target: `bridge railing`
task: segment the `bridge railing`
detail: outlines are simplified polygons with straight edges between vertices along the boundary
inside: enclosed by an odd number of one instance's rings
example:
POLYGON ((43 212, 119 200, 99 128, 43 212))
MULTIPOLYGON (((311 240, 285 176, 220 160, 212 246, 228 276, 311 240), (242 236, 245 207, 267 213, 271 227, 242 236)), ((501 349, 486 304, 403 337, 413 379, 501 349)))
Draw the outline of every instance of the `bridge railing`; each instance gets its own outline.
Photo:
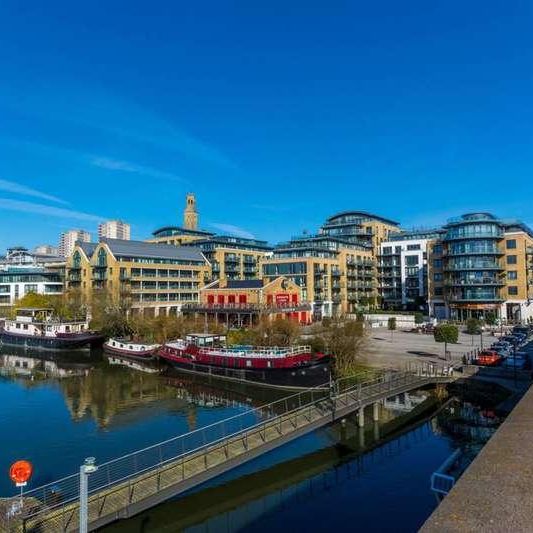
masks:
MULTIPOLYGON (((207 453, 213 451, 217 446, 222 447, 230 439, 237 438, 241 439, 245 447, 249 438, 258 432, 266 432, 267 426, 279 421, 281 429, 282 420, 292 413, 299 412, 309 415, 310 411, 318 409, 324 413, 355 402, 363 404, 365 400, 386 394, 401 386, 441 372, 435 369, 431 370, 420 368, 416 370, 386 372, 368 381, 357 382, 357 376, 351 376, 339 379, 323 386, 305 390, 268 404, 236 415, 98 465, 98 470, 89 477, 89 495, 106 489, 110 490, 133 479, 164 468, 180 461, 183 469, 190 458, 202 453, 206 454, 206 470, 207 466, 207 453)), ((75 502, 79 499, 79 474, 74 474, 24 493, 23 509, 17 508, 18 498, 13 498, 13 508, 27 519, 46 513, 75 502)))

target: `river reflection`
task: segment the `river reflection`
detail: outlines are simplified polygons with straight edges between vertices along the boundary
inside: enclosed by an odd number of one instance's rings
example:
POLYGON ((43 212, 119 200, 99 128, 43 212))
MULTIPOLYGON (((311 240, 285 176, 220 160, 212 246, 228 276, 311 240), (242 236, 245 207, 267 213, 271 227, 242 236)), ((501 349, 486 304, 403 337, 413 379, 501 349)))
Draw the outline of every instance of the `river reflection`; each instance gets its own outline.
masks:
MULTIPOLYGON (((142 363, 105 357, 102 353, 66 352, 57 353, 20 351, 9 348, 0 351, 0 421, 3 437, 0 443, 0 472, 6 472, 13 460, 24 458, 34 463, 35 471, 31 486, 37 486, 75 472, 86 456, 94 456, 102 462, 214 422, 276 399, 285 393, 231 384, 226 389, 218 389, 216 384, 163 370, 154 364, 145 367, 142 363)), ((7 476, 0 475, 0 497, 15 491, 7 476)))
MULTIPOLYGON (((359 428, 355 417, 314 432, 263 455, 177 498, 132 519, 109 526, 109 531, 125 532, 210 531, 270 531, 274 529, 317 531, 345 530, 348 526, 366 531, 415 531, 434 508, 436 500, 429 490, 429 476, 455 448, 465 449, 465 466, 501 422, 491 409, 477 405, 474 401, 456 400, 437 411, 447 397, 425 390, 390 398, 379 407, 379 422, 375 422, 369 409, 364 429, 359 428)), ((85 457, 95 456, 99 463, 193 430, 286 396, 286 392, 176 373, 167 369, 115 357, 107 358, 100 353, 45 354, 0 350, 0 421, 3 437, 0 443, 0 472, 6 472, 14 459, 28 459, 35 465, 35 473, 29 489, 75 472, 85 457)), ((15 494, 7 475, 0 475, 0 496, 15 494)))

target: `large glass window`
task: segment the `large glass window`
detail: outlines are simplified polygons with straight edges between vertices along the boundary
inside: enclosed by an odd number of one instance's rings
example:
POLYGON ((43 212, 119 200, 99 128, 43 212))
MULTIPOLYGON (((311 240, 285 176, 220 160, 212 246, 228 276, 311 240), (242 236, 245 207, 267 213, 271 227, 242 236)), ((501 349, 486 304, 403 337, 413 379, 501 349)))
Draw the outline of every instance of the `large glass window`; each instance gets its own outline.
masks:
POLYGON ((506 241, 506 248, 509 249, 516 249, 517 245, 516 239, 510 239, 506 241))
POLYGON ((103 267, 107 266, 107 255, 104 249, 100 247, 97 258, 97 264, 99 267, 103 267))
POLYGON ((510 280, 516 280, 517 278, 517 271, 507 271, 507 279, 510 280))
POLYGON ((80 268, 81 264, 81 256, 80 252, 76 250, 73 256, 73 267, 76 268, 80 268))
POLYGON ((509 264, 517 264, 517 256, 515 255, 508 255, 506 259, 508 265, 509 264))
POLYGON ((411 266, 418 265, 419 263, 419 256, 417 255, 407 255, 406 258, 406 264, 407 266, 411 266))

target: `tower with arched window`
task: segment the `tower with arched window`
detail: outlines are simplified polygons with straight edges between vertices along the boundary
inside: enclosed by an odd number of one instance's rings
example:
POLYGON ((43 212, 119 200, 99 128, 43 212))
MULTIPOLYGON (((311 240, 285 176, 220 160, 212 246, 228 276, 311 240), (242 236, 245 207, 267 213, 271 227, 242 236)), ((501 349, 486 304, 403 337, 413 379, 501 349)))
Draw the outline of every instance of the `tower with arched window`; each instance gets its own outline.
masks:
POLYGON ((191 230, 196 230, 198 225, 198 215, 196 207, 196 202, 195 195, 189 192, 186 197, 186 206, 184 212, 184 228, 191 230))

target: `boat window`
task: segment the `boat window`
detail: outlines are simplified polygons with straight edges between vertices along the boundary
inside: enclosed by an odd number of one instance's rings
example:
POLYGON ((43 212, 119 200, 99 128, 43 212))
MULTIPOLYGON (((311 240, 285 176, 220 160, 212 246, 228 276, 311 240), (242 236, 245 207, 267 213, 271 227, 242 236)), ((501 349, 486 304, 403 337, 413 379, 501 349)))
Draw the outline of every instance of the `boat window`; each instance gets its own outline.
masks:
POLYGON ((20 325, 18 322, 16 325, 17 330, 18 329, 20 329, 20 325))
POLYGON ((27 330, 28 329, 28 325, 26 324, 24 324, 23 327, 23 329, 27 330))
POLYGON ((252 365, 252 361, 251 360, 247 360, 246 362, 246 366, 249 367, 253 366, 252 365))
POLYGON ((267 367, 270 368, 272 367, 272 362, 270 361, 267 362, 267 367))
POLYGON ((122 344, 120 344, 120 347, 122 348, 125 346, 122 344))

